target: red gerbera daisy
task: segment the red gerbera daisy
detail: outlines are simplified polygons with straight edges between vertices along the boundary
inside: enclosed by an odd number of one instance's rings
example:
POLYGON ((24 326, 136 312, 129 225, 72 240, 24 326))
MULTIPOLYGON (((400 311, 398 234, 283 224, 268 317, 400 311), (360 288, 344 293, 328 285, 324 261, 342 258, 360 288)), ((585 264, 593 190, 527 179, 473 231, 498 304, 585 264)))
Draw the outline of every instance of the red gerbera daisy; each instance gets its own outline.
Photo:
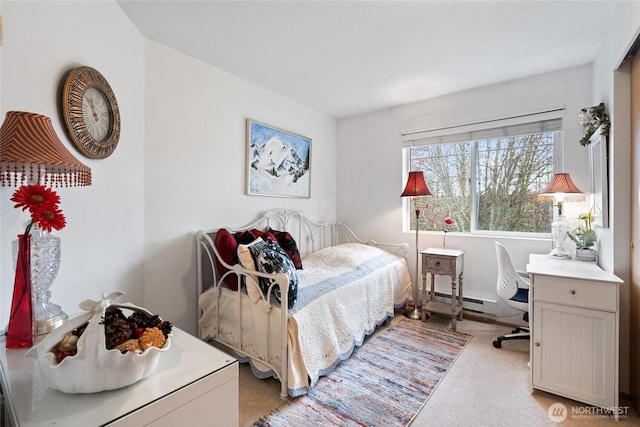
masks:
POLYGON ((25 230, 25 234, 29 234, 33 224, 38 223, 42 229, 49 232, 53 229, 60 230, 66 225, 66 220, 58 206, 61 198, 51 189, 38 184, 33 185, 25 185, 16 190, 10 200, 16 203, 15 207, 24 210, 28 209, 31 215, 31 220, 25 230))
POLYGON ((34 213, 33 216, 33 220, 38 223, 41 228, 47 232, 51 232, 52 228, 58 230, 62 229, 66 224, 66 219, 63 214, 61 210, 56 207, 52 207, 44 210, 42 212, 34 213))
POLYGON ((10 200, 16 202, 15 208, 22 208, 23 211, 29 209, 32 213, 46 209, 48 207, 56 207, 60 200, 59 196, 53 191, 51 189, 38 184, 32 185, 22 186, 15 192, 10 200))

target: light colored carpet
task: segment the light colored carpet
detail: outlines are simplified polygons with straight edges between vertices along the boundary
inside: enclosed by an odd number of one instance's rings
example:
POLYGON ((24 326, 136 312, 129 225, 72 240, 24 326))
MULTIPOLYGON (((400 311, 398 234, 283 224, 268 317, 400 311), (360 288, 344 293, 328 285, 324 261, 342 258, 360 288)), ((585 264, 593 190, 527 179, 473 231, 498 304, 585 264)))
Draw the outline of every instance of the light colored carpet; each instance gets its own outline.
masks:
MULTIPOLYGON (((627 401, 621 400, 620 407, 628 407, 628 414, 618 422, 596 414, 583 414, 590 406, 539 391, 531 395, 529 387, 529 341, 504 341, 501 349, 494 348, 492 342, 497 336, 511 332, 512 328, 474 320, 466 319, 457 323, 457 330, 474 336, 412 422, 411 427, 436 426, 506 426, 587 426, 640 425, 640 418, 627 401), (563 403, 571 412, 574 407, 583 415, 570 415, 560 425, 553 422, 548 414, 548 408, 555 403, 563 403)), ((247 364, 240 364, 240 426, 249 426, 261 416, 266 414, 282 402, 279 397, 279 384, 275 379, 261 380, 254 377, 247 364)), ((451 321, 445 316, 434 315, 428 321, 447 327, 451 321)), ((391 323, 401 320, 402 316, 395 316, 391 323)))

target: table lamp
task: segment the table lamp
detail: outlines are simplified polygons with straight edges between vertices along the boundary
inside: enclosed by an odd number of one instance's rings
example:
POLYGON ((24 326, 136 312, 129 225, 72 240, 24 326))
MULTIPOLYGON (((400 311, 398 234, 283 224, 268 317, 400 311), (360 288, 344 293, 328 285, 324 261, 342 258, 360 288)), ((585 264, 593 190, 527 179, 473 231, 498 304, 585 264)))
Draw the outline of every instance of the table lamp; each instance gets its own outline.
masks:
MULTIPOLYGON (((66 187, 85 186, 91 185, 91 169, 75 158, 65 147, 56 134, 49 117, 29 112, 8 111, 0 130, 0 185, 4 187, 19 187, 26 184, 40 184, 44 186, 66 187)), ((50 302, 50 289, 58 270, 60 259, 59 237, 44 241, 35 236, 31 241, 31 269, 34 332, 37 335, 47 333, 64 322, 68 317, 59 306, 50 302)))
POLYGON ((586 198, 585 194, 574 184, 568 173, 555 173, 547 186, 540 194, 543 200, 552 200, 557 208, 554 212, 554 216, 552 224, 552 237, 554 246, 549 254, 550 257, 558 259, 570 259, 569 252, 564 246, 569 230, 569 225, 564 218, 563 205, 564 201, 584 201, 586 198))

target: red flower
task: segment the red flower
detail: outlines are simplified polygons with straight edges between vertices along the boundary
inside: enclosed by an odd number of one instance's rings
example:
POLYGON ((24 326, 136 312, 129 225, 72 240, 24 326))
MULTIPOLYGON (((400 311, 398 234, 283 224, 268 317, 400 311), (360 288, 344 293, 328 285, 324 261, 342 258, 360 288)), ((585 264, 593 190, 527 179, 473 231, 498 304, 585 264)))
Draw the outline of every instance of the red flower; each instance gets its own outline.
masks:
POLYGON ((453 223, 453 220, 449 218, 447 218, 444 220, 444 224, 445 223, 443 228, 443 232, 446 233, 450 231, 450 227, 453 223))
POLYGON ((58 206, 60 202, 60 197, 51 189, 38 184, 33 185, 24 185, 14 192, 13 196, 10 200, 16 203, 15 208, 22 208, 23 211, 28 209, 31 215, 31 219, 24 233, 29 234, 31 227, 35 221, 42 229, 50 232, 52 228, 59 230, 63 228, 66 224, 66 220, 58 206))
POLYGON ((15 208, 20 208, 21 206, 23 211, 29 209, 31 213, 39 211, 51 206, 56 206, 60 201, 59 196, 49 188, 37 184, 33 185, 22 186, 15 192, 10 200, 16 202, 15 208))
POLYGON ((448 225, 449 225, 453 224, 453 220, 449 219, 451 218, 447 218, 443 221, 448 225))
POLYGON ((52 228, 58 230, 62 229, 66 224, 66 220, 61 210, 56 207, 49 209, 45 209, 44 211, 33 214, 33 220, 38 223, 41 228, 47 232, 51 232, 52 228))

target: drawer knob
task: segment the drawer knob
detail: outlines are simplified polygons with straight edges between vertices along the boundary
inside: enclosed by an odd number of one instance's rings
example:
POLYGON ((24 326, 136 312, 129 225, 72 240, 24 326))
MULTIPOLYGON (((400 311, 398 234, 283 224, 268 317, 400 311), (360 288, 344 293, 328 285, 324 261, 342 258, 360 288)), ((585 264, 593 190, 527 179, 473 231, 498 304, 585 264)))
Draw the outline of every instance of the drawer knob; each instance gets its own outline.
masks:
POLYGON ((440 261, 436 261, 435 264, 437 266, 441 265, 440 264, 440 261))
POLYGON ((536 347, 540 347, 540 342, 537 342, 536 340, 535 345, 536 347))
POLYGON ((572 289, 571 291, 570 289, 570 294, 573 295, 577 294, 576 293, 576 291, 572 289))

